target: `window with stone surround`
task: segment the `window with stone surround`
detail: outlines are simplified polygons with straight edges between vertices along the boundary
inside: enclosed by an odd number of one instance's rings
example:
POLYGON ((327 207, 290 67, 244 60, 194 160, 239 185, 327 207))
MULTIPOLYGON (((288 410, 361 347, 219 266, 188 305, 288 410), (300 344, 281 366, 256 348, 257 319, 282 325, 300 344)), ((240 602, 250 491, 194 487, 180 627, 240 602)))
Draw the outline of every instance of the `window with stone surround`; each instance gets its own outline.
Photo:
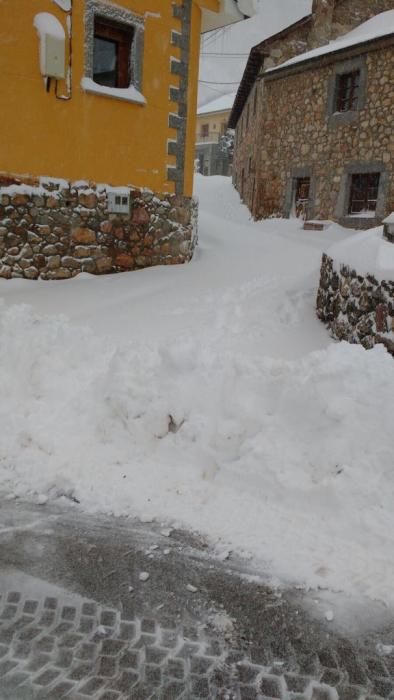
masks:
POLYGON ((359 109, 358 108, 359 97, 360 89, 360 69, 349 73, 345 73, 337 76, 335 102, 337 112, 345 112, 359 109))
POLYGON ((144 39, 144 18, 119 4, 113 5, 101 0, 86 0, 85 21, 85 65, 84 76, 81 83, 84 90, 100 95, 104 95, 142 104, 146 101, 141 93, 144 39))
POLYGON ((208 137, 209 135, 209 124, 202 124, 201 129, 201 136, 204 137, 208 137))
POLYGON ((335 64, 328 84, 328 104, 327 109, 328 123, 331 128, 336 128, 344 124, 350 124, 358 121, 359 116, 359 112, 365 107, 367 95, 367 65, 365 56, 359 57, 339 62, 335 64))
POLYGON ((334 213, 336 219, 345 226, 357 224, 358 228, 367 228, 373 225, 378 225, 387 214, 387 201, 389 190, 390 172, 382 161, 376 160, 356 161, 345 164, 342 175, 340 187, 334 213))
POLYGON ((349 208, 349 215, 362 215, 375 214, 377 205, 380 179, 380 173, 354 173, 351 177, 349 208))
POLYGON ((130 55, 134 32, 133 28, 129 26, 116 24, 96 16, 94 26, 93 80, 98 84, 110 87, 121 88, 127 88, 130 84, 131 80, 130 71, 130 55))

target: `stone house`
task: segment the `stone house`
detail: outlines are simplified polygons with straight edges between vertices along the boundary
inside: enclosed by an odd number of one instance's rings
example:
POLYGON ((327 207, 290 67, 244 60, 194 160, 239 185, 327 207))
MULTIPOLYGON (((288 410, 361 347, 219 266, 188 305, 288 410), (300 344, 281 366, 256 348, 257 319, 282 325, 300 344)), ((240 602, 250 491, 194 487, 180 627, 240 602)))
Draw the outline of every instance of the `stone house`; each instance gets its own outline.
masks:
POLYGON ((394 209, 394 140, 392 122, 394 107, 394 0, 315 0, 312 14, 252 49, 230 118, 230 126, 237 129, 232 180, 255 218, 297 215, 310 219, 332 219, 348 227, 365 228, 381 223, 382 219, 394 209))
POLYGON ((235 97, 235 93, 233 92, 214 99, 199 108, 197 112, 196 145, 195 157, 198 162, 198 172, 204 175, 229 175, 231 171, 232 158, 230 157, 229 150, 223 147, 227 130, 228 121, 235 97))
POLYGON ((162 264, 181 263, 191 258, 194 245, 194 205, 192 199, 200 33, 244 19, 253 3, 249 0, 17 0, 0 1, 0 89, 2 101, 0 164, 0 277, 64 279, 84 271, 99 274, 162 264))

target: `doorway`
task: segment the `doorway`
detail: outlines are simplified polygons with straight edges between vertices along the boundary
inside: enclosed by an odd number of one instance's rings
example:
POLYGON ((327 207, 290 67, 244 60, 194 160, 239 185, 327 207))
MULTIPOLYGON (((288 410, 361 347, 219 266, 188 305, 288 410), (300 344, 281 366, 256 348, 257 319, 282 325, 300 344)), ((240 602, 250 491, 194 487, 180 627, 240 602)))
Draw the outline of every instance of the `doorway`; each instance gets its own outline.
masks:
POLYGON ((294 206, 295 216, 304 220, 306 220, 308 213, 308 209, 310 197, 310 191, 311 181, 310 177, 304 177, 295 179, 294 202, 294 206))

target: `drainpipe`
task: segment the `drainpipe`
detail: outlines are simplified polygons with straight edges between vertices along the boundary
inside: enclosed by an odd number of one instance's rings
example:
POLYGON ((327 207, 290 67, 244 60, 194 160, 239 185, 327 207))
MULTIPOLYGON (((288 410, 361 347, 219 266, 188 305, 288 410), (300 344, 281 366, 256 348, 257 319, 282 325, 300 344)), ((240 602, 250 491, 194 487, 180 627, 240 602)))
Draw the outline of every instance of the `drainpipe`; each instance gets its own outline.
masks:
POLYGON ((66 23, 69 42, 68 59, 68 64, 66 78, 66 86, 67 90, 66 94, 58 94, 58 82, 56 79, 55 90, 56 99, 67 101, 72 98, 72 33, 73 11, 73 0, 69 0, 69 3, 64 3, 54 0, 60 8, 67 12, 66 23), (69 9, 64 9, 68 4, 69 9))

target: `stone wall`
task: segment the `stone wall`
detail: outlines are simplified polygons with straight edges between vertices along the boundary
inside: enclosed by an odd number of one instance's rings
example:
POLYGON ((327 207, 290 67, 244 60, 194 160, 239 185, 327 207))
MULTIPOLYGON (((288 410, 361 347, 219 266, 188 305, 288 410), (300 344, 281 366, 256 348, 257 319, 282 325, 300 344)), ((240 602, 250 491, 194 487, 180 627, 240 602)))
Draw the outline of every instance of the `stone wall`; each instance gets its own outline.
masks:
POLYGON ((382 43, 380 48, 355 58, 329 56, 301 71, 295 67, 285 73, 268 75, 264 82, 264 108, 260 127, 261 139, 260 143, 259 190, 254 212, 256 217, 289 216, 294 178, 307 176, 311 177, 311 201, 309 217, 337 220, 344 225, 361 227, 377 225, 394 207, 394 139, 392 125, 392 117, 394 106, 394 47, 382 43), (381 171, 381 193, 378 216, 374 219, 353 219, 347 216, 347 200, 346 190, 352 170, 356 172, 381 171), (363 106, 358 112, 335 114, 330 113, 330 91, 335 83, 336 71, 343 67, 346 71, 360 64, 364 73, 363 106))
POLYGON ((336 266, 331 258, 324 253, 321 268, 320 283, 317 298, 317 317, 326 324, 335 338, 353 343, 359 343, 368 349, 372 347, 377 343, 383 343, 394 357, 394 281, 379 281, 372 275, 363 276, 345 265, 336 266))
POLYGON ((4 186, 0 187, 0 277, 7 278, 13 277, 50 280, 70 278, 82 272, 101 274, 139 269, 154 265, 183 263, 191 259, 197 239, 197 205, 195 200, 178 195, 164 194, 156 195, 150 191, 122 188, 130 192, 130 206, 128 214, 110 213, 108 209, 108 194, 111 188, 83 183, 70 184, 64 181, 43 183, 35 182, 15 184, 15 179, 3 179, 4 186))
POLYGON ((255 147, 255 125, 261 120, 261 107, 263 95, 263 82, 257 81, 249 96, 243 111, 243 115, 239 121, 235 133, 235 143, 233 163, 233 184, 238 191, 242 199, 247 205, 250 210, 252 210, 254 200, 257 153, 255 147), (249 109, 248 120, 246 119, 247 109, 249 109))
MULTIPOLYGON (((242 115, 237 125, 235 135, 235 147, 233 165, 233 183, 244 201, 252 212, 254 211, 257 192, 257 179, 260 131, 262 122, 264 93, 264 81, 258 78, 244 106, 242 115)), ((307 50, 308 46, 308 36, 310 29, 310 23, 306 22, 276 39, 264 42, 264 69, 271 68, 307 50)))
MULTIPOLYGON (((244 107, 236 128, 236 139, 233 168, 233 182, 255 218, 282 214, 286 187, 294 169, 302 172, 315 167, 317 178, 324 177, 330 149, 334 149, 332 161, 337 162, 333 192, 328 185, 321 194, 324 201, 317 207, 316 216, 320 207, 323 216, 340 220, 341 215, 333 216, 344 176, 343 163, 367 162, 383 156, 387 169, 393 168, 392 139, 389 134, 388 115, 394 104, 392 81, 388 82, 392 69, 392 56, 370 54, 367 79, 374 78, 368 88, 370 97, 377 100, 375 107, 370 103, 365 111, 345 129, 328 131, 327 112, 330 68, 313 77, 313 86, 309 84, 311 72, 303 73, 291 82, 278 86, 267 111, 265 107, 265 80, 259 77, 244 107), (284 173, 285 158, 271 158, 271 154, 286 141, 289 119, 292 125, 285 155, 291 160, 291 167, 284 173), (247 121, 248 104, 250 109, 254 89, 258 91, 259 107, 256 115, 247 121), (248 176, 250 155, 255 163, 253 172, 248 176), (355 127, 359 124, 361 128, 357 135, 355 127), (339 152, 343 145, 342 160, 339 152), (268 172, 270 162, 273 168, 268 172)), ((378 13, 394 8, 394 0, 313 0, 313 16, 273 41, 269 39, 260 45, 265 54, 264 70, 280 64, 292 57, 344 34, 378 13)), ((361 226, 363 222, 352 222, 361 226)))
POLYGON ((394 0, 313 0, 311 30, 309 36, 309 47, 314 48, 323 45, 336 38, 350 31, 372 17, 384 11, 394 9, 394 0))
POLYGON ((381 12, 394 9, 394 0, 336 0, 335 6, 332 19, 331 39, 335 38, 351 30, 372 17, 381 12))
POLYGON ((327 44, 330 40, 331 36, 332 24, 334 9, 337 0, 313 0, 312 9, 312 17, 311 30, 308 39, 308 44, 311 49, 327 44))

